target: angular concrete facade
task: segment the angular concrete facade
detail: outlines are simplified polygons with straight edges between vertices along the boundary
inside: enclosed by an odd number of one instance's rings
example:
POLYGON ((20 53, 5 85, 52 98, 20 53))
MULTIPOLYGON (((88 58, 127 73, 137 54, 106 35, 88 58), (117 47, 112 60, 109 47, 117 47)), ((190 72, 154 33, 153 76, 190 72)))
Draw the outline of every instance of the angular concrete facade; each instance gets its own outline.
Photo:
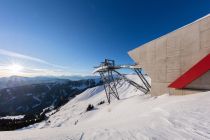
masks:
POLYGON ((192 90, 180 89, 176 89, 168 88, 168 85, 174 81, 188 70, 208 54, 210 53, 210 15, 208 15, 194 22, 174 31, 154 40, 143 45, 135 49, 128 52, 130 56, 139 66, 143 68, 145 72, 151 77, 152 81, 152 85, 151 94, 155 96, 167 93, 179 95, 191 93, 195 90, 201 89, 205 89, 210 90, 210 72, 206 73, 202 76, 188 85, 187 88, 192 90))

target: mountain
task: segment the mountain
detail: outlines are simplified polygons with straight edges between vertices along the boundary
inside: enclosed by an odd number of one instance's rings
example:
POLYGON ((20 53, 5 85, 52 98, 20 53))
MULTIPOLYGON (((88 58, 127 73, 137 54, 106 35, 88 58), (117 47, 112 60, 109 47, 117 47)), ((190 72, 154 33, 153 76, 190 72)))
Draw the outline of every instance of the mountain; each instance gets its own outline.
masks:
POLYGON ((27 85, 34 84, 45 83, 49 83, 57 81, 63 81, 63 79, 61 79, 54 77, 29 77, 15 76, 12 76, 8 77, 1 77, 0 80, 0 89, 14 87, 27 85))
MULTIPOLYGON (((59 111, 49 117, 49 119, 40 123, 35 124, 18 131, 6 131, 0 133, 0 138, 8 140, 21 140, 25 139, 30 140, 38 140, 42 139, 47 140, 56 140, 60 139, 65 140, 119 140, 126 139, 124 140, 159 139, 210 139, 210 117, 209 119, 210 112, 209 108, 210 104, 210 92, 205 92, 183 96, 170 96, 167 94, 156 97, 151 97, 149 94, 145 95, 135 88, 124 81, 121 81, 117 87, 120 95, 120 100, 112 99, 111 104, 107 104, 105 93, 103 86, 99 86, 87 89, 63 106, 61 107, 59 111), (94 107, 88 111, 87 110, 90 104, 94 107)), ((128 75, 126 76, 133 80, 138 81, 138 77, 134 75, 128 75)))
POLYGON ((100 79, 100 76, 82 76, 78 75, 75 75, 71 76, 59 76, 59 78, 64 79, 68 79, 74 81, 82 80, 89 79, 100 79))
POLYGON ((81 80, 77 81, 73 81, 65 79, 57 79, 38 77, 34 78, 14 77, 13 77, 8 78, 14 82, 14 83, 20 80, 22 85, 25 81, 25 85, 22 86, 12 85, 16 87, 12 87, 6 88, 0 90, 0 116, 13 115, 28 114, 32 114, 41 113, 45 108, 49 107, 56 108, 62 105, 86 89, 98 85, 100 81, 93 79, 81 80), (30 84, 32 83, 40 83, 38 84, 30 84))
POLYGON ((0 80, 0 89, 14 87, 28 85, 32 84, 49 83, 62 81, 67 80, 75 81, 84 80, 93 79, 99 81, 100 79, 100 77, 98 76, 57 76, 59 77, 51 76, 41 76, 31 77, 15 76, 11 76, 9 77, 1 77, 0 80))

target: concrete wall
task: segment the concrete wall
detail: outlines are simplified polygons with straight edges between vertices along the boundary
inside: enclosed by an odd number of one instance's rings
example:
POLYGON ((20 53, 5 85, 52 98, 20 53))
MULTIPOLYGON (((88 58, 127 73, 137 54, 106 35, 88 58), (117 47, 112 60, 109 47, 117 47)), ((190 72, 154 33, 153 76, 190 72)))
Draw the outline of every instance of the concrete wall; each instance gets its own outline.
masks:
MULTIPOLYGON (((152 85, 151 94, 155 96, 160 95, 165 93, 176 94, 185 94, 192 93, 192 91, 181 90, 173 89, 169 89, 168 85, 175 80, 189 69, 205 56, 210 53, 210 15, 208 15, 194 22, 172 32, 154 40, 128 52, 128 53, 133 60, 144 69, 145 72, 151 77, 152 81, 152 85)), ((210 71, 198 79, 192 82, 188 87, 192 89, 210 89, 210 71)))

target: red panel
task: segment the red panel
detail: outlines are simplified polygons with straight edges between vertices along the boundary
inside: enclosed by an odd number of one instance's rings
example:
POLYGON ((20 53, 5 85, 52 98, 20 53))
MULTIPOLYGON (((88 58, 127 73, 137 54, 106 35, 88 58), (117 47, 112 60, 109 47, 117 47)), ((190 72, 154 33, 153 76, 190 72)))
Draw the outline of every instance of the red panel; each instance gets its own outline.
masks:
POLYGON ((210 54, 209 54, 205 57, 191 68, 181 76, 168 86, 168 87, 175 88, 183 88, 185 87, 193 81, 195 80, 207 72, 210 68, 210 54))

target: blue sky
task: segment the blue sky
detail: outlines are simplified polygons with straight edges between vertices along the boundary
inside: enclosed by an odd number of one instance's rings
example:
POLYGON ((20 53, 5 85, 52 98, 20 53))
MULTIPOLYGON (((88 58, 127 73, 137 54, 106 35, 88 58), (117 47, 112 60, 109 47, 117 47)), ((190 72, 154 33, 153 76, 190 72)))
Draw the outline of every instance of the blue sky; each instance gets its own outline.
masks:
POLYGON ((132 64, 133 62, 129 57, 127 52, 149 41, 165 34, 189 23, 209 13, 210 13, 210 0, 119 0, 0 0, 0 76, 5 76, 15 74, 31 76, 36 75, 86 75, 90 74, 94 66, 98 65, 105 58, 115 59, 118 64, 132 64), (20 71, 15 73, 9 73, 8 68, 15 64, 21 65, 24 68, 20 71))

